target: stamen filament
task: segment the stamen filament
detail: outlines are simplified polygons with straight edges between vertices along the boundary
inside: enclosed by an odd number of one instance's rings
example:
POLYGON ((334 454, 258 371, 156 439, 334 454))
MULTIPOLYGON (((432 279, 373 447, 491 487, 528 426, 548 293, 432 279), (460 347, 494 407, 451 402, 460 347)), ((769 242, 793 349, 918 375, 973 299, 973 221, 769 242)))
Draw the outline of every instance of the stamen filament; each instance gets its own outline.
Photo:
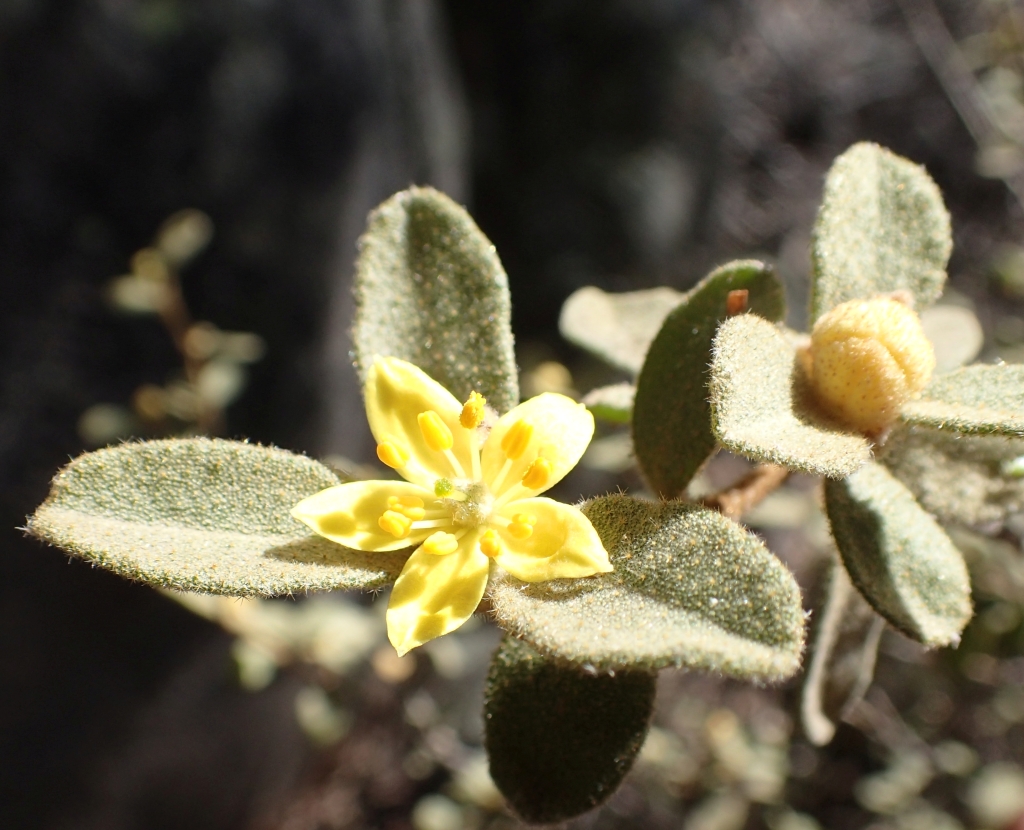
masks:
POLYGON ((411 529, 418 530, 449 526, 453 523, 450 517, 445 517, 441 518, 416 521, 411 523, 411 529))
POLYGON ((502 468, 491 483, 490 488, 493 493, 497 493, 499 492, 512 465, 512 459, 508 458, 507 457, 502 468))
POLYGON ((467 478, 464 469, 461 464, 450 449, 444 449, 444 454, 452 466, 457 478, 467 478))

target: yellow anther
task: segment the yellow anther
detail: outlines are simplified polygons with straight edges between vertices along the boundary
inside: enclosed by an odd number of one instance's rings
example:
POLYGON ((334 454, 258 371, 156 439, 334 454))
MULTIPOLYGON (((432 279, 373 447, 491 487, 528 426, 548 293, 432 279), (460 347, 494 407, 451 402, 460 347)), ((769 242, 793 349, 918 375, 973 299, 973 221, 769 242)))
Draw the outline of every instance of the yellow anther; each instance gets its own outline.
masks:
POLYGON ((499 537, 495 531, 490 529, 485 531, 480 540, 479 545, 481 552, 486 556, 490 558, 495 558, 501 553, 501 545, 499 537))
POLYGON ((394 443, 389 441, 381 442, 377 447, 377 455, 380 461, 387 466, 394 469, 401 469, 408 463, 409 455, 405 450, 394 443))
POLYGON ((477 428, 483 422, 486 399, 481 395, 475 391, 470 393, 469 397, 463 407, 460 417, 460 423, 462 427, 469 430, 477 428))
POLYGON ((513 518, 507 529, 508 533, 514 538, 518 540, 524 540, 530 537, 533 532, 533 527, 536 523, 536 517, 528 514, 516 514, 513 518))
POLYGON ((531 423, 521 419, 514 422, 502 438, 501 449, 510 460, 515 460, 522 456, 526 450, 532 438, 534 429, 531 423))
POLYGON ((522 479, 523 486, 535 490, 541 490, 547 486, 553 469, 550 461, 542 457, 537 457, 526 471, 522 479))
POLYGON ((452 432, 435 411, 429 410, 418 414, 417 419, 421 432, 426 443, 431 450, 442 452, 451 449, 454 442, 452 432))
POLYGON ((415 496, 410 496, 390 496, 387 501, 388 508, 392 511, 399 513, 413 521, 417 521, 422 520, 425 516, 425 506, 423 500, 415 496))
POLYGON ((448 555, 454 553, 458 547, 458 541, 453 534, 442 531, 438 531, 430 535, 424 542, 422 546, 422 551, 435 555, 448 555))
POLYGON ((397 538, 403 538, 409 534, 411 528, 412 520, 405 516, 393 510, 386 510, 379 519, 378 523, 381 529, 397 538))

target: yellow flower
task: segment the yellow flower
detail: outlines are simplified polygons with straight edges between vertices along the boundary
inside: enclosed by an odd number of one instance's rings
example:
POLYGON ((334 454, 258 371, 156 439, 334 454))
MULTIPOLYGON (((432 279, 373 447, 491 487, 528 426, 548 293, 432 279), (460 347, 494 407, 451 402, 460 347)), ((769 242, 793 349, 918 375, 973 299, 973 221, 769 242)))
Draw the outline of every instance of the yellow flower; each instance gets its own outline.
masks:
POLYGON ((351 548, 371 552, 392 551, 416 545, 393 588, 387 614, 388 637, 400 655, 462 625, 477 609, 487 586, 492 564, 525 582, 582 577, 613 570, 595 528, 579 509, 537 496, 563 478, 578 463, 594 432, 593 418, 585 407, 560 394, 542 394, 523 403, 497 420, 483 441, 484 399, 474 391, 464 405, 416 366, 394 358, 381 358, 371 367, 364 390, 367 415, 381 461, 399 472, 406 481, 362 481, 334 486, 300 502, 291 513, 323 537, 351 548))

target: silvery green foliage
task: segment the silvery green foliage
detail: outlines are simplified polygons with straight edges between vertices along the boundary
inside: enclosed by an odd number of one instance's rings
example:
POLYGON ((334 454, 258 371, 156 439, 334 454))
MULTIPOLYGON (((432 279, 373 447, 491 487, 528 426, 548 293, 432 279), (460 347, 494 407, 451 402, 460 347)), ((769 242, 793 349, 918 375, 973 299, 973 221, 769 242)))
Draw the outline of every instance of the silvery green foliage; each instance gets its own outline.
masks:
POLYGON ((543 657, 525 643, 507 635, 493 659, 488 676, 484 707, 485 743, 490 759, 490 774, 515 812, 528 822, 548 823, 565 820, 599 805, 613 793, 630 768, 645 739, 654 704, 656 676, 644 671, 624 671, 611 674, 586 673, 543 657))
POLYGON ((758 261, 736 261, 720 267, 695 286, 668 315, 650 346, 638 379, 633 415, 633 438, 638 464, 652 490, 666 498, 679 496, 716 448, 717 440, 710 426, 710 412, 707 393, 713 339, 720 323, 728 317, 727 300, 731 291, 747 291, 746 306, 751 312, 772 321, 781 320, 785 313, 785 303, 781 284, 770 266, 758 261))
POLYGON ((1024 365, 973 365, 934 378, 918 399, 905 405, 900 417, 906 422, 944 431, 967 435, 989 435, 1024 438, 1024 365))
POLYGON ((274 595, 333 589, 370 589, 393 583, 406 559, 404 554, 376 554, 353 551, 309 533, 289 512, 297 501, 340 482, 332 471, 312 459, 277 449, 239 442, 198 438, 129 443, 80 456, 56 475, 48 499, 29 520, 29 533, 72 554, 120 574, 156 586, 239 596, 274 595))
POLYGON ((632 418, 634 401, 636 389, 632 383, 623 382, 594 389, 585 396, 582 401, 596 417, 614 423, 629 423, 632 418))
POLYGON ((938 188, 923 168, 873 143, 857 143, 836 159, 828 174, 812 241, 813 280, 811 308, 811 322, 842 302, 902 290, 912 292, 918 311, 932 304, 941 295, 946 277, 945 271, 952 246, 950 219, 938 188))
POLYGON ((415 364, 463 401, 473 390, 483 394, 494 409, 503 413, 519 403, 518 379, 510 323, 511 308, 507 279, 494 247, 463 208, 435 189, 414 187, 394 195, 370 214, 367 230, 361 239, 355 287, 357 306, 353 330, 358 368, 363 379, 376 356, 394 356, 415 364))
POLYGON ((856 587, 873 608, 897 629, 928 646, 955 645, 972 613, 968 572, 962 556, 936 521, 918 503, 911 492, 881 464, 871 462, 856 473, 840 481, 825 482, 826 507, 834 538, 846 569, 856 587))
POLYGON ((681 502, 653 503, 618 494, 593 500, 583 510, 597 530, 616 570, 612 573, 586 579, 527 584, 509 579, 493 587, 490 598, 498 622, 543 653, 583 668, 596 670, 653 669, 671 666, 708 670, 748 680, 771 681, 787 678, 799 668, 804 642, 804 619, 799 590, 789 571, 750 533, 713 510, 681 502))

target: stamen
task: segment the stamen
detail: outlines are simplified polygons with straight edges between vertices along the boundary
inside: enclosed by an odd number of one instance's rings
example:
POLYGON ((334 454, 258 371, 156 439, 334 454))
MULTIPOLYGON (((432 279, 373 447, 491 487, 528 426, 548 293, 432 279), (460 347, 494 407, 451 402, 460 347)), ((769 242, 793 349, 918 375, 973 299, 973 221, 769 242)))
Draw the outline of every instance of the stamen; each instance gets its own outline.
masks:
POLYGON ((452 520, 451 516, 447 514, 442 517, 422 520, 413 522, 411 526, 412 529, 419 530, 438 527, 446 527, 452 525, 452 520))
POLYGON ((449 448, 443 451, 445 456, 448 460, 458 478, 465 478, 465 471, 461 464, 449 448))
POLYGON ((524 540, 530 537, 533 532, 533 528, 537 521, 536 517, 532 515, 519 513, 515 515, 505 530, 514 538, 518 540, 524 540))
POLYGON ((424 542, 422 546, 422 550, 427 553, 440 556, 452 554, 458 549, 458 540, 453 534, 441 531, 439 531, 430 535, 424 542))
POLYGON ((381 442, 377 447, 377 455, 380 461, 387 466, 393 469, 400 470, 406 466, 409 460, 409 453, 395 443, 390 441, 381 442))
POLYGON ((490 484, 491 491, 496 493, 499 492, 512 465, 512 459, 507 458, 498 474, 490 484))
POLYGON ((522 478, 522 485, 533 490, 540 490, 546 487, 553 471, 552 463, 539 455, 532 463, 522 478))
POLYGON ((487 529, 482 536, 479 543, 480 550, 486 556, 490 558, 496 558, 501 552, 501 545, 499 537, 494 530, 487 529))
POLYGON ((409 533, 413 522, 407 517, 393 510, 386 510, 378 520, 378 524, 381 529, 397 538, 405 538, 409 533))
POLYGON ((390 496, 387 501, 388 508, 393 511, 401 514, 414 521, 423 519, 426 514, 424 501, 416 496, 390 496))
POLYGON ((513 423, 502 439, 500 447, 508 459, 515 460, 522 456, 526 450, 533 436, 534 428, 528 421, 521 419, 513 423))
POLYGON ((470 393, 469 397, 463 407, 460 417, 460 423, 462 427, 468 430, 474 430, 482 423, 484 415, 484 411, 486 400, 482 395, 474 391, 470 393))
POLYGON ((454 442, 452 432, 435 411, 429 410, 418 414, 417 419, 424 440, 430 449, 440 452, 450 451, 454 442))

